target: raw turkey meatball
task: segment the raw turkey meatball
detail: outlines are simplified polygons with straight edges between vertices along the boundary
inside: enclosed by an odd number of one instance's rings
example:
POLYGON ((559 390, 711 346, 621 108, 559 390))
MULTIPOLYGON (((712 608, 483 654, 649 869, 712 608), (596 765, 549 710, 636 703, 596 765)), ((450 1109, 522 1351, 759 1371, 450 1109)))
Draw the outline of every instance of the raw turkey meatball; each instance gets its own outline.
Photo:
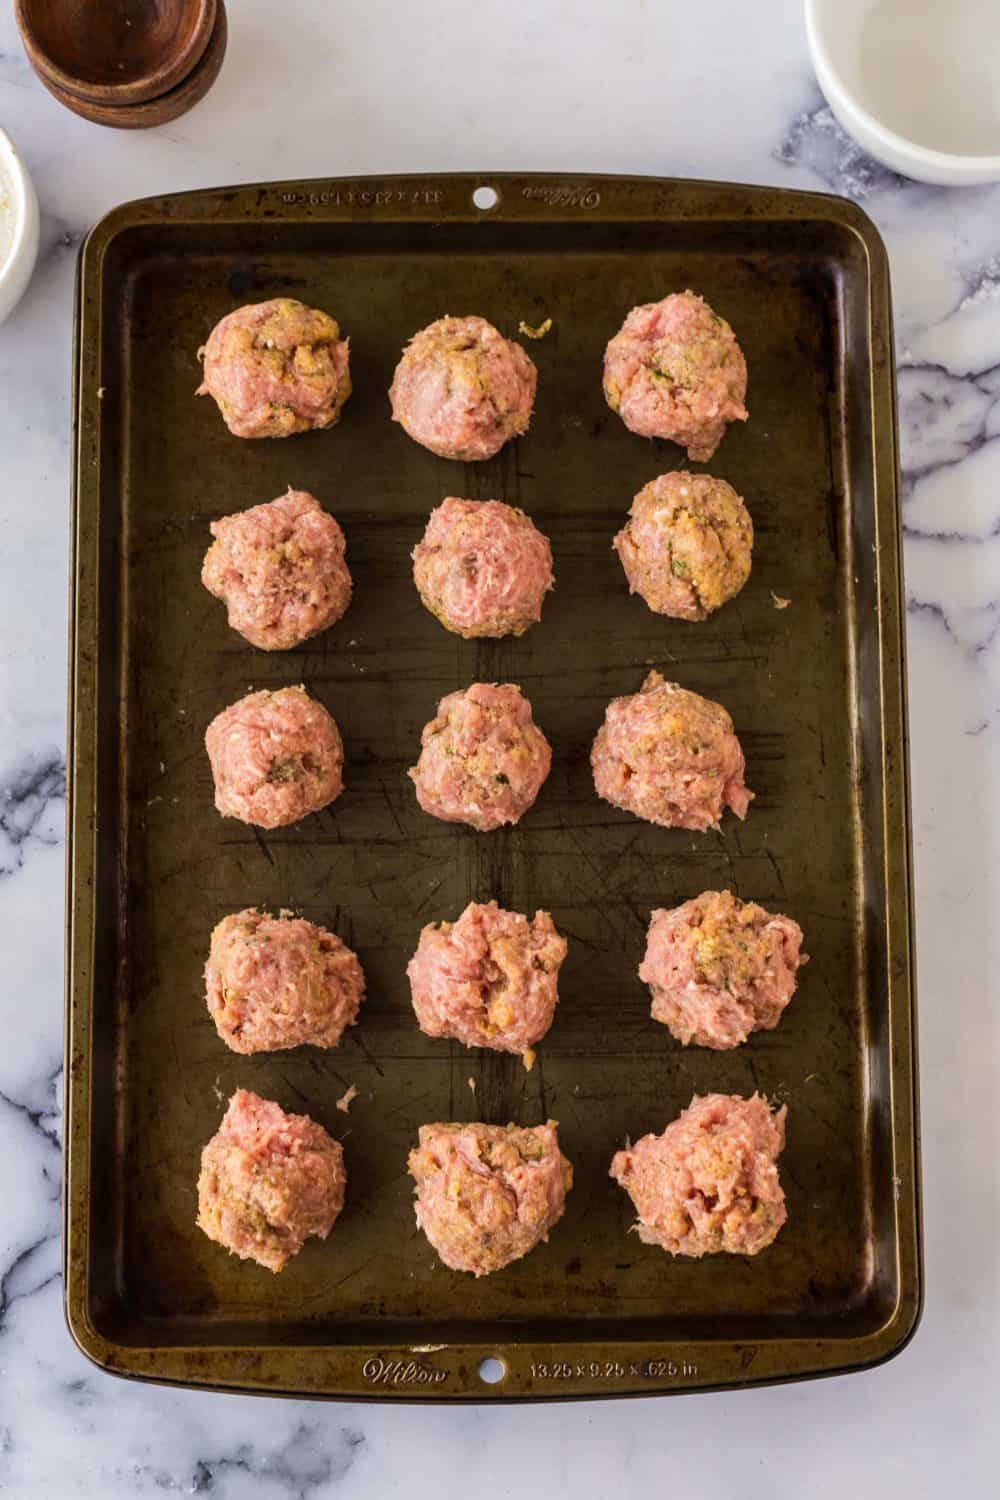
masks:
POLYGON ((329 1048, 337 1045, 345 1028, 356 1020, 365 989, 363 972, 355 954, 337 936, 305 920, 284 912, 276 918, 252 908, 225 917, 213 930, 205 973, 207 1006, 222 1040, 235 1052, 245 1054, 286 1049, 306 1044, 329 1048))
POLYGON ((728 323, 694 292, 688 291, 633 308, 607 346, 604 363, 604 393, 609 406, 620 415, 628 428, 641 436, 667 438, 685 448, 691 461, 706 462, 712 457, 730 421, 746 421, 748 414, 744 404, 748 375, 744 357, 728 323))
POLYGON ((501 909, 496 902, 469 904, 456 922, 425 925, 407 970, 414 1008, 421 1030, 429 1036, 454 1038, 469 1046, 523 1054, 545 1035, 551 1025, 558 998, 558 974, 567 952, 567 943, 556 930, 549 913, 539 910, 530 921, 525 915, 501 909))
POLYGON ((393 417, 416 442, 443 458, 471 461, 491 459, 509 439, 525 433, 530 425, 538 372, 520 344, 505 339, 493 325, 479 317, 444 317, 418 332, 406 347, 395 372, 390 392, 393 417))
POLYGON ((216 324, 199 355, 204 357, 203 380, 196 394, 213 396, 230 432, 241 438, 282 437, 335 424, 351 392, 348 340, 341 338, 338 323, 326 313, 285 297, 238 308, 216 324))
POLYGON ((233 1095, 219 1130, 203 1150, 198 1185, 198 1225, 208 1237, 243 1259, 251 1259, 274 1272, 280 1272, 311 1235, 325 1240, 342 1209, 346 1182, 341 1145, 308 1116, 287 1114, 278 1105, 242 1088, 233 1095))
POLYGON ((473 683, 468 689, 451 693, 440 701, 436 717, 423 728, 419 763, 407 773, 414 780, 419 805, 431 815, 450 822, 466 822, 481 832, 516 823, 534 802, 550 770, 552 750, 533 720, 530 704, 516 685, 473 683))
POLYGON ((656 670, 649 673, 638 694, 615 699, 607 707, 604 722, 593 743, 591 761, 597 795, 636 816, 659 825, 703 831, 718 824, 727 805, 742 820, 754 794, 744 786, 744 756, 730 716, 722 706, 665 680, 656 670))
POLYGON ((252 693, 223 710, 210 724, 204 736, 215 782, 215 805, 220 814, 268 829, 293 823, 333 802, 342 792, 343 749, 339 730, 331 715, 300 686, 252 693))
POLYGON ((352 582, 345 560, 345 538, 339 525, 308 492, 290 490, 275 500, 213 522, 210 529, 215 540, 205 556, 201 580, 211 594, 227 603, 229 625, 262 650, 288 650, 340 620, 351 601, 352 582))
POLYGON ((804 934, 795 920, 724 892, 707 891, 676 908, 654 910, 649 928, 646 951, 638 972, 652 992, 652 1018, 664 1023, 678 1040, 717 1050, 735 1048, 754 1031, 774 1029, 795 991, 798 969, 809 960, 800 951, 804 934))
POLYGON ((422 540, 413 551, 414 579, 423 604, 447 629, 466 638, 519 636, 540 619, 545 592, 554 586, 550 542, 523 511, 496 500, 480 502, 448 497, 431 514, 422 540))
POLYGON ((719 1251, 753 1256, 773 1242, 788 1215, 775 1161, 785 1145, 785 1107, 773 1113, 764 1097, 713 1094, 694 1098, 689 1107, 658 1136, 650 1134, 614 1156, 609 1174, 630 1194, 638 1216, 636 1230, 643 1243, 658 1245, 672 1254, 696 1258, 719 1251))
POLYGON ((565 1197, 572 1185, 573 1169, 559 1149, 556 1123, 551 1121, 543 1126, 528 1128, 480 1124, 431 1124, 420 1127, 418 1147, 409 1154, 409 1170, 416 1183, 416 1221, 448 1268, 483 1276, 509 1265, 543 1242, 564 1211, 565 1197))
POLYGON ((750 575, 753 540, 753 524, 741 496, 724 480, 677 471, 663 475, 648 483, 634 498, 626 525, 613 540, 632 592, 640 594, 652 611, 672 617, 695 621, 703 620, 741 590, 750 575))

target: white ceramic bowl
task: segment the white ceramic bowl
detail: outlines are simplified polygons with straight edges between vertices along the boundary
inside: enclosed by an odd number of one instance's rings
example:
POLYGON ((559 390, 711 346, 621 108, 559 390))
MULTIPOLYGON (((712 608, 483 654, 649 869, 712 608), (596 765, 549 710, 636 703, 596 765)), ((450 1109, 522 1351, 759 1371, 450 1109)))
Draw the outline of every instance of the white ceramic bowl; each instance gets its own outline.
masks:
POLYGON ((812 60, 821 89, 840 124, 871 155, 895 171, 924 182, 947 185, 973 184, 1000 180, 1000 0, 805 0, 806 27, 812 60))
POLYGON ((26 289, 36 263, 39 241, 39 216, 38 203, 32 182, 10 138, 0 128, 0 187, 6 189, 9 198, 12 221, 12 237, 6 254, 0 262, 0 324, 8 317, 26 289))

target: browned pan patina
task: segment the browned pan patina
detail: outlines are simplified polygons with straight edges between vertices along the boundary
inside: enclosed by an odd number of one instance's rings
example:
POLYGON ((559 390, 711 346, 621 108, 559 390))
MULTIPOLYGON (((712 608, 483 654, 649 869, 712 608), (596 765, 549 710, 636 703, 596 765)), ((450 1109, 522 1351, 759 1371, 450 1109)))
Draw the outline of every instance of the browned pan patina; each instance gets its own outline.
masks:
POLYGON ((843 199, 767 189, 663 180, 499 176, 281 183, 160 198, 116 209, 87 239, 80 268, 73 598, 66 1269, 69 1325, 85 1352, 111 1371, 192 1385, 312 1396, 495 1399, 612 1395, 740 1385, 870 1366, 900 1349, 916 1324, 920 1297, 911 906, 898 495, 889 283, 884 249, 866 216, 843 199), (732 322, 748 358, 750 423, 730 429, 711 467, 745 495, 757 529, 754 571, 744 593, 704 624, 667 621, 629 595, 610 543, 636 490, 684 456, 629 434, 601 396, 601 352, 630 306, 691 286, 732 322), (755 1090, 788 1104, 788 1145, 780 1164, 791 1217, 774 1246, 756 1259, 673 1260, 629 1234, 630 1204, 606 1173, 624 1139, 662 1128, 698 1092, 755 1090), (650 909, 724 886, 798 918, 812 959, 780 1028, 729 1054, 682 1048, 648 1016, 649 996, 635 975, 650 909), (445 1271, 415 1227, 405 1158, 422 1122, 444 1118, 529 1123, 556 1117, 577 1182, 548 1246, 482 1282, 445 1271), (227 1256, 194 1228, 198 1155, 237 1084, 316 1117, 345 1143, 348 1203, 328 1243, 310 1242, 279 1278, 227 1256), (534 1066, 423 1037, 413 1019, 404 970, 422 925, 490 896, 514 909, 548 908, 571 942, 556 1020, 534 1066), (338 1050, 237 1058, 222 1047, 204 1006, 201 974, 213 923, 250 903, 294 909, 334 929, 360 953, 370 990, 360 1021, 338 1050), (732 711, 757 797, 746 821, 703 836, 645 825, 595 799, 587 755, 608 698, 636 690, 651 664, 732 711), (275 497, 290 484, 313 491, 345 527, 356 598, 342 624, 287 655, 257 653, 231 631, 198 579, 212 517, 275 497), (330 310, 351 338, 354 394, 337 429, 282 441, 242 442, 229 436, 211 401, 194 399, 197 349, 219 317, 241 303, 285 293, 330 310), (444 312, 483 314, 510 336, 551 316, 552 332, 529 346, 540 373, 530 434, 477 467, 437 460, 390 422, 386 392, 402 343, 444 312), (408 559, 431 508, 449 494, 519 503, 552 538, 557 582, 540 624, 520 640, 467 642, 448 635, 418 602, 408 559), (553 775, 519 827, 484 836, 423 815, 405 774, 440 695, 478 678, 518 681, 554 747, 553 775), (302 682, 336 715, 346 743, 346 792, 328 811, 266 836, 216 816, 202 737, 208 720, 247 689, 302 682), (505 1362, 503 1381, 485 1386, 478 1365, 493 1354, 505 1362), (500 194, 491 213, 471 200, 484 181, 500 194), (334 1104, 351 1082, 361 1093, 347 1117, 334 1104))

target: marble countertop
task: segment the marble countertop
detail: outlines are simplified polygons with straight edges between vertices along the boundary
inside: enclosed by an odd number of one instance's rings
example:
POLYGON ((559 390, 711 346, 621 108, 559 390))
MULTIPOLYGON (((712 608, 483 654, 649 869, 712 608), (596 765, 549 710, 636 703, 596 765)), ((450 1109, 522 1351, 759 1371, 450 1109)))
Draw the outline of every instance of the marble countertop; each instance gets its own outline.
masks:
POLYGON ((400 0, 297 0, 282 31, 267 0, 243 0, 232 8, 230 54, 217 88, 191 115, 154 133, 105 132, 63 113, 31 75, 6 6, 0 16, 0 122, 16 139, 35 178, 44 216, 40 265, 24 302, 0 332, 0 502, 4 523, 0 568, 0 1014, 0 1493, 30 1500, 174 1493, 235 1497, 445 1495, 592 1497, 664 1491, 720 1497, 938 1496, 982 1483, 997 1467, 996 1407, 1000 1391, 1000 1281, 997 1274, 1000 992, 990 976, 999 938, 1000 834, 1000 189, 937 190, 906 182, 865 158, 835 127, 809 71, 799 5, 630 0, 437 0, 419 7, 400 0), (88 226, 115 203, 139 195, 237 181, 379 172, 503 168, 677 174, 825 188, 857 199, 878 223, 890 249, 897 320, 905 508, 926 1237, 926 1312, 915 1340, 895 1362, 868 1373, 783 1388, 652 1401, 524 1408, 429 1409, 295 1403, 178 1392, 124 1383, 98 1373, 74 1348, 63 1324, 59 1263, 65 651, 72 285, 76 250, 88 226))

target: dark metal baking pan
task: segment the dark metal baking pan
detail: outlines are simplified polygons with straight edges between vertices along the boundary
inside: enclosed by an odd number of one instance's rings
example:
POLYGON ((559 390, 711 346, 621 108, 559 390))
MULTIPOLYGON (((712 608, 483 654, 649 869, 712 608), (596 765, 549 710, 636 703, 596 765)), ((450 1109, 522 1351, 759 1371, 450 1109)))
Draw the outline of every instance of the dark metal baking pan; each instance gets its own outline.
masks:
POLYGON ((496 176, 273 184, 157 198, 117 209, 91 233, 81 256, 78 311, 72 641, 66 1280, 69 1326, 86 1353, 113 1372, 201 1386, 318 1396, 475 1399, 603 1395, 742 1385, 873 1365, 901 1348, 918 1319, 920 1287, 911 906, 900 542, 889 283, 884 249, 865 215, 843 199, 766 189, 664 180, 496 176), (708 623, 668 622, 628 595, 610 543, 636 489, 683 455, 630 435, 603 402, 602 349, 630 306, 692 285, 733 323, 749 360, 751 422, 728 433, 711 467, 746 496, 758 535, 750 585, 708 623), (698 1092, 755 1090, 788 1104, 788 1146, 780 1162, 790 1219, 773 1247, 755 1259, 673 1260, 629 1234, 630 1204, 606 1173, 624 1138, 663 1128, 698 1092), (651 1018, 637 973, 648 912, 723 886, 795 915, 812 959, 780 1028, 729 1054, 682 1048, 651 1018), (421 1122, 442 1118, 534 1122, 555 1116, 577 1182, 549 1245, 482 1282, 445 1271, 415 1227, 405 1158, 421 1122), (198 1155, 237 1084, 312 1114, 345 1142, 348 1205, 328 1242, 311 1242, 278 1278, 226 1255, 194 1228, 198 1155), (490 896, 515 909, 548 908, 571 942, 556 1021, 530 1074, 516 1060, 424 1038, 413 1021, 404 970, 422 924, 490 896), (250 904, 292 908, 333 928, 361 954, 370 990, 361 1021, 337 1051, 236 1058, 219 1043, 203 1004, 201 975, 210 929, 223 914, 250 904), (650 664, 729 707, 744 745, 755 800, 747 821, 704 836, 647 826, 596 800, 587 755, 608 698, 637 689, 650 664), (198 580, 211 517, 275 497, 290 483, 314 491, 344 524, 357 594, 344 623, 288 655, 256 653, 234 634, 198 580), (338 429, 274 443, 232 439, 209 401, 195 401, 198 345, 225 311, 281 293, 330 309, 351 337, 355 391, 338 429), (390 423, 386 389, 405 338, 443 312, 484 314, 509 334, 552 317, 549 337, 532 345, 540 391, 530 434, 489 463, 464 467, 433 458, 390 423), (451 493, 520 503, 552 538, 558 583, 539 625, 519 641, 462 642, 419 606, 408 560, 430 508, 451 493), (216 816, 202 737, 208 719, 249 688, 302 682, 336 714, 347 747, 346 792, 331 810, 265 836, 216 816), (440 695, 477 678, 520 682, 554 747, 554 771, 519 827, 485 836, 422 815, 405 772, 440 695), (491 213, 472 203, 483 180, 500 195, 491 213), (497 1355, 506 1373, 485 1386, 479 1361, 497 1355), (347 1118, 334 1105, 351 1082, 361 1093, 347 1118))

